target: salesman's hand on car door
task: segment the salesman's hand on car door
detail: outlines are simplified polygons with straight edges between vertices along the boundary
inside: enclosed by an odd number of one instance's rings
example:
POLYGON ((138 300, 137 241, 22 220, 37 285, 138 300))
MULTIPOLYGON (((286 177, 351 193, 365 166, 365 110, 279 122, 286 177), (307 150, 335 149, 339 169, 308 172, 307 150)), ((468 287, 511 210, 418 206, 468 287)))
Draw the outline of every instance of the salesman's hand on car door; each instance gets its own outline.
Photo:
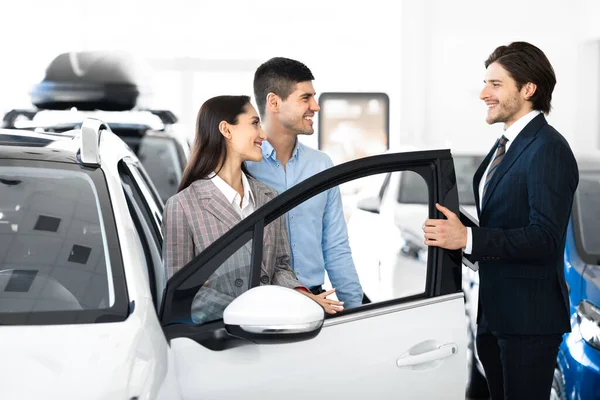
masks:
POLYGON ((458 216, 447 208, 436 203, 437 209, 448 219, 430 219, 426 220, 423 229, 425 238, 424 243, 429 246, 433 246, 440 247, 451 250, 464 249, 467 243, 467 228, 461 222, 458 216))

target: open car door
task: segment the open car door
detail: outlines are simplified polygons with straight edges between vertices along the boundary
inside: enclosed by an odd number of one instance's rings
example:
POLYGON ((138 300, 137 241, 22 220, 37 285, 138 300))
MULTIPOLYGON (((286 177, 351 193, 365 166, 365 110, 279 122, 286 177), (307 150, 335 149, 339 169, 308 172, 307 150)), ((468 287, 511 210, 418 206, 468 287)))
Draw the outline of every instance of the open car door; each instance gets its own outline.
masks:
POLYGON ((444 218, 434 206, 438 202, 459 215, 458 197, 452 157, 449 149, 380 155, 352 161, 317 174, 278 196, 245 219, 212 244, 168 281, 160 313, 161 323, 171 347, 170 359, 183 397, 187 399, 230 399, 251 398, 304 399, 314 396, 327 398, 420 399, 464 399, 467 343, 463 294, 461 290, 461 252, 429 247, 425 256, 404 251, 405 240, 387 232, 378 232, 375 226, 368 233, 374 241, 398 248, 396 259, 389 263, 374 265, 355 263, 360 279, 394 279, 403 281, 402 289, 383 294, 375 300, 326 318, 315 302, 293 290, 264 284, 261 268, 265 227, 285 213, 292 219, 296 207, 304 202, 321 201, 324 195, 337 196, 344 192, 344 213, 351 213, 363 187, 374 177, 402 171, 413 174, 427 183, 428 214, 422 218, 444 218), (198 311, 198 295, 211 286, 211 279, 228 277, 243 293, 229 304, 222 315, 201 318, 192 314, 192 309, 198 311))

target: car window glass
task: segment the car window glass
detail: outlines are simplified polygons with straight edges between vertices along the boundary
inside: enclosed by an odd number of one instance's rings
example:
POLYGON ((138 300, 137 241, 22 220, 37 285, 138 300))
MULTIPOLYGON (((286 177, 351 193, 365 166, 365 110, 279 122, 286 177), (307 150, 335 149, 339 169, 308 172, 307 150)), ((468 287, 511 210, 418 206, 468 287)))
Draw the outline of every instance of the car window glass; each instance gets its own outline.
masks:
POLYGON ((398 189, 398 196, 397 200, 399 203, 410 204, 427 204, 427 195, 428 191, 426 183, 421 177, 414 173, 407 173, 398 175, 400 182, 398 189))
POLYGON ((146 135, 141 137, 123 137, 122 139, 130 146, 142 163, 161 197, 164 203, 170 197, 175 194, 182 175, 182 166, 176 146, 177 145, 174 139, 166 137, 150 136, 146 135))
POLYGON ((411 171, 402 171, 389 174, 381 174, 379 180, 392 189, 384 192, 376 208, 365 205, 363 199, 359 200, 356 207, 348 217, 348 233, 352 255, 361 284, 367 297, 373 302, 390 300, 425 293, 427 273, 427 256, 428 250, 423 241, 422 225, 428 217, 429 192, 425 181, 418 173, 411 171), (407 194, 401 200, 411 199, 411 203, 400 201, 392 194, 398 190, 407 194), (407 183, 407 187, 400 190, 394 186, 407 183))
MULTIPOLYGON (((294 289, 298 284, 310 289, 323 284, 323 289, 346 285, 348 276, 356 275, 366 295, 362 298, 360 290, 346 289, 357 298, 356 307, 366 303, 410 301, 431 296, 434 266, 427 255, 435 249, 426 247, 423 243, 421 226, 428 217, 430 208, 429 199, 433 194, 426 190, 415 205, 399 203, 394 195, 402 174, 406 175, 415 174, 427 189, 423 175, 433 180, 431 164, 412 165, 415 171, 388 172, 348 181, 316 194, 287 211, 285 219, 277 218, 264 226, 264 240, 253 243, 252 253, 243 247, 250 247, 252 230, 237 233, 237 239, 229 238, 226 246, 203 251, 187 266, 171 278, 163 314, 163 325, 178 322, 194 323, 213 321, 221 317, 225 306, 246 289, 244 278, 252 279, 251 285, 276 284, 294 289), (366 179, 390 187, 380 200, 379 189, 375 191, 375 202, 368 202, 369 207, 365 207, 356 188, 370 186, 366 179), (348 188, 357 193, 356 200, 349 208, 340 203, 340 193, 348 188), (260 268, 259 276, 250 278, 248 272, 253 252, 260 248, 262 264, 252 263, 253 272, 260 268), (218 295, 208 289, 220 288, 228 295, 221 304, 218 295), (328 207, 324 217, 313 211, 324 209, 330 201, 336 205, 335 209, 328 207), (337 220, 337 224, 322 224, 324 219, 337 220), (207 275, 216 269, 219 280, 207 275), (203 291, 209 300, 200 299, 203 291), (323 252, 330 245, 334 250, 323 252), (325 277, 325 269, 330 270, 325 277)), ((261 207, 253 215, 260 215, 261 207)))
POLYGON ((576 197, 575 198, 579 219, 579 230, 581 241, 581 246, 586 253, 596 258, 600 263, 600 173, 581 173, 576 197))
MULTIPOLYGON (((455 173, 458 191, 459 203, 463 206, 475 206, 475 201, 472 183, 473 177, 477 169, 483 160, 483 156, 469 156, 459 155, 454 157, 455 173)), ((417 174, 408 174, 400 176, 401 181, 398 190, 398 202, 408 204, 422 204, 427 197, 427 188, 425 183, 417 174)))
MULTIPOLYGON (((290 255, 293 260, 294 274, 301 284, 311 289, 323 282, 323 289, 329 289, 335 286, 332 281, 343 285, 348 281, 343 277, 354 274, 352 268, 332 276, 326 272, 325 265, 329 263, 337 268, 336 258, 353 263, 365 296, 363 302, 380 302, 425 294, 427 279, 427 248, 423 243, 421 226, 428 217, 428 190, 424 179, 416 172, 404 171, 400 172, 377 174, 350 181, 314 196, 290 210, 286 215, 286 225, 290 255), (339 231, 331 236, 329 240, 338 241, 342 238, 342 244, 328 253, 321 250, 329 238, 323 233, 328 229, 321 218, 317 218, 314 211, 324 209, 336 192, 342 197, 342 208, 338 211, 347 225, 348 243, 343 243, 344 233, 339 231), (402 174, 423 185, 424 190, 416 203, 411 205, 398 203, 395 199, 387 199, 380 189, 400 180, 402 174)), ((265 240, 263 244, 263 255, 283 253, 283 247, 278 239, 282 233, 281 228, 277 228, 278 219, 265 226, 265 240)), ((282 262, 277 257, 262 259, 267 263, 282 265, 291 265, 291 261, 282 262)), ((344 229, 343 223, 331 229, 344 229)), ((284 275, 274 281, 285 282, 284 275)))
POLYGON ((459 202, 462 206, 475 206, 475 201, 473 189, 473 177, 476 171, 482 162, 484 157, 482 156, 475 156, 455 155, 454 158, 455 173, 457 182, 459 202))
MULTIPOLYGON (((177 322, 196 325, 200 325, 222 319, 225 308, 237 297, 249 289, 250 283, 250 268, 252 245, 252 239, 237 246, 235 252, 225 260, 221 262, 215 271, 206 280, 202 280, 199 284, 189 284, 182 292, 188 299, 184 309, 179 313, 177 322)), ((198 274, 203 273, 203 268, 199 268, 198 274)))
POLYGON ((89 176, 83 172, 21 167, 0 167, 0 312, 68 311, 111 308, 115 300, 112 274, 106 236, 96 190, 89 176))

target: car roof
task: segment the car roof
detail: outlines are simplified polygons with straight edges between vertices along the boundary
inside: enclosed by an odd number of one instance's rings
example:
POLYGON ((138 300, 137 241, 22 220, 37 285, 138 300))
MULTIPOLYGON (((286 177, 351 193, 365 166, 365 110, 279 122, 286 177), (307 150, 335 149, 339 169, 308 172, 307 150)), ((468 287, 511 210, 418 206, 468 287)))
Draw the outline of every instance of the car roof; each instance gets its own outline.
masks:
POLYGON ((71 131, 60 134, 54 134, 39 132, 10 129, 0 129, 0 159, 17 159, 40 160, 54 161, 68 163, 77 163, 77 153, 80 147, 79 141, 75 140, 76 136, 76 131, 71 131))
POLYGON ((0 129, 0 159, 19 159, 82 164, 88 166, 101 166, 101 159, 111 154, 120 157, 136 157, 130 148, 118 137, 111 131, 109 126, 96 119, 88 118, 82 124, 81 129, 72 130, 60 133, 56 133, 15 129, 0 129))
POLYGON ((26 109, 14 109, 5 114, 3 119, 4 127, 9 128, 32 128, 41 127, 43 128, 64 125, 73 125, 80 124, 85 118, 93 118, 101 120, 111 125, 122 124, 143 125, 152 130, 163 130, 165 126, 173 124, 177 122, 177 117, 168 110, 153 110, 147 109, 141 110, 119 111, 103 111, 99 110, 91 111, 73 109, 69 110, 48 110, 26 109))
POLYGON ((170 110, 141 109, 126 111, 84 111, 75 109, 64 110, 13 109, 5 114, 2 125, 5 129, 41 130, 48 133, 53 132, 59 133, 70 130, 76 130, 80 128, 83 121, 88 118, 98 119, 108 124, 113 132, 118 136, 150 136, 171 138, 176 139, 183 147, 189 146, 189 141, 183 130, 185 127, 180 125, 176 116, 170 110))

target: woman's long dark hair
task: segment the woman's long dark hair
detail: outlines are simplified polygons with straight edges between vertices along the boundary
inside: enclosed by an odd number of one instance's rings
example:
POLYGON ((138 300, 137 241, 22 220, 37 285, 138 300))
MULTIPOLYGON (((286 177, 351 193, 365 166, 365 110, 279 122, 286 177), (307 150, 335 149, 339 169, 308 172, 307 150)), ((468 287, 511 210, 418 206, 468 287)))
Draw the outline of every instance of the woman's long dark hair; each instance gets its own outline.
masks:
MULTIPOLYGON (((243 95, 238 96, 217 96, 206 101, 201 107, 198 113, 194 145, 190 158, 184 170, 177 192, 182 191, 198 179, 205 179, 219 167, 224 164, 227 156, 227 148, 225 139, 219 129, 220 121, 225 121, 233 125, 237 124, 239 115, 244 113, 246 105, 250 105, 250 97, 243 95)), ((242 171, 248 175, 245 164, 241 164, 242 171)))

